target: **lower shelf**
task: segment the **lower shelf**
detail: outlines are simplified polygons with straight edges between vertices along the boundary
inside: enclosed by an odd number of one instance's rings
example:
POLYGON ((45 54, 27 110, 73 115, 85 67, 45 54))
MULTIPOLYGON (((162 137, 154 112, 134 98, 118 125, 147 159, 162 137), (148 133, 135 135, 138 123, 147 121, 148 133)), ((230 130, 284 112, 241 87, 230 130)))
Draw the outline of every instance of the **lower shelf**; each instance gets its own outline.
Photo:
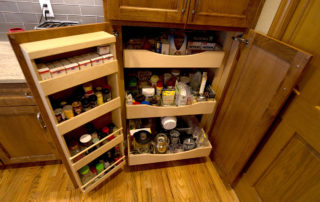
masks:
POLYGON ((86 184, 81 187, 81 191, 85 193, 89 192, 96 187, 105 180, 117 171, 121 169, 126 164, 125 157, 124 155, 122 158, 115 162, 109 167, 111 167, 115 165, 116 165, 116 166, 110 170, 111 169, 109 168, 105 169, 105 170, 90 181, 86 184), (117 166, 116 164, 118 163, 120 163, 117 166), (102 177, 99 179, 97 178, 102 177), (109 169, 109 172, 106 171, 108 171, 109 169), (91 182, 94 181, 93 183, 91 182), (105 173, 106 172, 108 173, 105 173))
POLYGON ((195 158, 202 157, 208 157, 212 149, 210 142, 208 142, 209 146, 198 147, 192 150, 177 153, 167 154, 128 154, 128 163, 130 166, 133 165, 138 165, 145 164, 162 162, 178 160, 195 158))

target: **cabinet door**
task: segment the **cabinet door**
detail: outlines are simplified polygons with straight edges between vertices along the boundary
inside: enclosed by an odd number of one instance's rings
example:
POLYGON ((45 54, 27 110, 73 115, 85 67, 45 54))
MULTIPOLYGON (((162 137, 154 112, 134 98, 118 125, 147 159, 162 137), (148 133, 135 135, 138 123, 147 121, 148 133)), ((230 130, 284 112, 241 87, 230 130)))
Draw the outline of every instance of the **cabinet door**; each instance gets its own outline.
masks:
POLYGON ((36 106, 16 106, 14 107, 0 107, 0 151, 0 157, 4 164, 11 164, 41 161, 55 160, 58 158, 56 149, 45 127, 41 126, 37 118, 39 111, 36 106))
POLYGON ((225 176, 228 183, 232 184, 235 180, 272 123, 297 81, 305 66, 311 58, 309 54, 264 35, 250 31, 248 38, 249 42, 248 46, 244 46, 238 62, 228 90, 227 91, 213 128, 211 139, 213 142, 213 158, 225 176))
POLYGON ((229 27, 241 27, 248 28, 252 27, 252 24, 255 24, 258 16, 258 12, 262 6, 264 1, 260 0, 191 0, 188 20, 187 24, 204 25, 220 26, 229 27))
POLYGON ((123 20, 134 21, 151 22, 174 23, 184 23, 186 22, 188 10, 187 9, 189 0, 164 0, 160 1, 140 0, 115 0, 107 2, 107 11, 108 19, 113 20, 123 20))

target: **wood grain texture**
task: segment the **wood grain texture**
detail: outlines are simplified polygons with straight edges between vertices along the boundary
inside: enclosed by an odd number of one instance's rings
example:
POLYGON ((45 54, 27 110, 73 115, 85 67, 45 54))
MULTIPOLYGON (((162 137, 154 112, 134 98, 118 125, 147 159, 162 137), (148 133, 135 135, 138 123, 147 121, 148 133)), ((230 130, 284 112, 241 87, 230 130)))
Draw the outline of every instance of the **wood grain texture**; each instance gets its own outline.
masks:
POLYGON ((40 127, 39 123, 36 117, 39 110, 36 106, 13 106, 9 107, 0 107, 0 157, 4 164, 15 164, 20 163, 41 161, 56 160, 60 158, 55 147, 49 135, 47 130, 40 127))
MULTIPOLYGON (((43 102, 39 92, 37 89, 36 82, 33 77, 30 71, 26 60, 20 48, 20 44, 24 43, 61 37, 71 36, 75 35, 88 33, 92 32, 103 31, 112 32, 112 29, 109 23, 98 23, 100 24, 83 25, 68 27, 60 28, 56 28, 44 30, 28 31, 16 33, 11 33, 7 35, 9 39, 25 77, 32 94, 33 95, 38 106, 52 138, 60 154, 65 154, 60 144, 60 139, 56 136, 55 131, 50 119, 49 114, 46 109, 45 103, 43 102)), ((74 186, 77 187, 77 180, 79 183, 79 179, 73 176, 73 171, 70 166, 66 166, 66 168, 74 186)), ((65 165, 69 165, 68 160, 65 155, 60 155, 62 160, 65 165)))
POLYGON ((214 151, 213 158, 224 173, 228 183, 233 183, 267 130, 297 81, 301 73, 311 56, 301 51, 289 46, 285 46, 282 42, 276 41, 257 33, 251 31, 248 38, 250 42, 249 46, 245 48, 241 55, 229 88, 213 129, 212 138, 214 151), (279 54, 275 48, 279 48, 280 45, 282 50, 288 52, 289 57, 283 53, 279 54), (294 57, 292 57, 292 51, 295 51, 294 57), (291 57, 292 61, 288 61, 291 57), (300 68, 295 67, 299 65, 300 68))
POLYGON ((128 167, 127 165, 122 172, 117 172, 108 180, 104 182, 95 189, 87 194, 83 194, 79 189, 74 189, 70 180, 66 177, 67 173, 63 165, 60 164, 19 168, 13 168, 0 170, 0 201, 23 201, 26 199, 44 201, 56 201, 60 200, 73 201, 127 201, 129 202, 136 201, 220 201, 225 202, 238 201, 237 197, 234 192, 230 187, 224 185, 215 167, 207 157, 202 159, 197 159, 149 165, 128 167))
POLYGON ((185 23, 187 18, 189 2, 188 0, 173 0, 153 1, 149 1, 145 0, 141 1, 133 0, 116 0, 112 1, 107 1, 107 9, 105 9, 105 13, 109 20, 124 20, 137 21, 158 22, 181 23, 185 23), (185 7, 185 13, 181 10, 185 7))
POLYGON ((250 28, 256 23, 256 19, 259 15, 264 1, 258 0, 243 0, 239 1, 223 0, 191 0, 190 5, 188 20, 187 24, 209 25, 218 26, 235 27, 239 27, 250 28))

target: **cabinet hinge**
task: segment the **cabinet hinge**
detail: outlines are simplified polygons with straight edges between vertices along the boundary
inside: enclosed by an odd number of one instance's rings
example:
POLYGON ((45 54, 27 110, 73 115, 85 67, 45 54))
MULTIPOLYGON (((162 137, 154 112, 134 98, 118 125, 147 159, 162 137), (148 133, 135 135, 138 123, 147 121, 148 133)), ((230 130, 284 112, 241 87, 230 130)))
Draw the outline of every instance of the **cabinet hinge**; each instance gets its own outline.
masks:
POLYGON ((249 42, 249 40, 244 38, 241 37, 243 36, 238 36, 236 37, 232 37, 232 39, 244 44, 247 46, 248 46, 249 42))
POLYGON ((119 33, 117 31, 113 31, 113 35, 116 37, 120 36, 119 35, 119 33))

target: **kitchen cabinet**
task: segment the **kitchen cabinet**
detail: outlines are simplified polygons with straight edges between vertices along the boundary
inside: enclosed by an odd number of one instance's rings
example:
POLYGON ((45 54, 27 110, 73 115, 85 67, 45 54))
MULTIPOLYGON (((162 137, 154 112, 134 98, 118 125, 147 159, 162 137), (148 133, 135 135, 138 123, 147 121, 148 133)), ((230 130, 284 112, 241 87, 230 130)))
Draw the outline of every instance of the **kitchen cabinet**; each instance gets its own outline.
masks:
POLYGON ((260 0, 246 0, 236 1, 228 0, 230 1, 220 0, 196 0, 166 1, 146 1, 128 0, 124 1, 117 0, 113 1, 109 1, 105 2, 105 13, 109 20, 143 22, 168 23, 172 23, 188 25, 206 25, 220 27, 226 27, 249 28, 255 24, 259 13, 263 5, 264 1, 260 0))
POLYGON ((0 140, 1 144, 0 151, 0 158, 5 165, 13 164, 55 160, 59 159, 59 155, 47 130, 41 121, 41 116, 39 110, 35 104, 35 102, 30 94, 30 91, 25 83, 2 83, 0 86, 0 92, 1 96, 0 101, 0 140))
MULTIPOLYGON (((126 164, 123 145, 124 137, 122 129, 121 113, 122 97, 124 89, 120 88, 119 73, 118 60, 121 56, 116 57, 116 40, 121 40, 121 32, 119 39, 110 34, 111 30, 109 23, 96 24, 17 33, 9 34, 9 38, 21 65, 32 92, 43 116, 44 121, 61 155, 72 182, 84 192, 89 192, 120 169, 126 164), (58 123, 54 115, 51 100, 56 96, 67 95, 71 88, 106 76, 108 83, 112 89, 112 100, 65 121, 58 123), (59 77, 41 81, 37 71, 38 60, 51 60, 86 51, 92 51, 93 47, 109 44, 115 59, 98 65, 59 77), (111 134, 117 137, 111 141, 104 144, 78 161, 73 162, 78 157, 104 141, 103 139, 75 155, 71 155, 67 146, 68 135, 86 123, 97 120, 104 122, 112 122, 119 128, 111 134), (121 158, 87 183, 82 183, 77 171, 115 146, 120 146, 121 158)), ((261 75, 267 74, 273 76, 273 72, 277 72, 277 62, 284 66, 284 70, 280 70, 281 74, 277 77, 277 81, 270 90, 269 94, 273 95, 272 112, 276 114, 287 95, 287 91, 276 91, 279 83, 290 91, 308 59, 309 55, 280 43, 270 38, 251 31, 249 37, 249 46, 242 44, 242 52, 235 75, 247 75, 243 80, 250 81, 251 72, 261 75), (270 60, 275 67, 265 71, 253 67, 260 60, 270 60), (290 66, 291 59, 295 58, 295 54, 300 55, 293 64, 299 64, 302 68, 294 68, 290 66), (273 61, 275 53, 283 57, 284 61, 273 61), (290 71, 290 76, 284 76, 290 71)), ((183 64, 184 59, 192 61, 193 65, 197 66, 197 61, 210 69, 218 68, 217 76, 213 82, 219 99, 220 98, 233 65, 239 51, 238 41, 232 41, 232 37, 236 33, 226 33, 225 45, 222 52, 209 52, 210 59, 215 60, 204 63, 196 58, 209 57, 205 54, 179 56, 155 55, 164 59, 158 62, 165 64, 167 59, 171 63, 167 65, 176 68, 184 68, 183 64)), ((127 106, 127 118, 147 117, 157 117, 178 114, 205 114, 209 116, 214 114, 217 100, 200 103, 196 105, 177 107, 164 107, 168 110, 156 109, 159 114, 152 114, 153 109, 144 110, 144 106, 127 106)), ((129 164, 133 165, 207 156, 211 150, 211 145, 209 141, 208 146, 185 152, 173 154, 155 155, 151 154, 131 155, 129 147, 129 164)), ((135 68, 145 68, 146 63, 137 56, 135 61, 126 61, 133 56, 129 54, 124 59, 124 68, 130 68, 131 62, 136 62, 135 68)), ((259 98, 260 89, 254 89, 247 96, 254 100, 259 98)), ((219 144, 219 148, 225 147, 228 152, 228 145, 219 144)), ((239 90, 240 94, 246 90, 239 90)), ((204 121, 210 120, 204 117, 204 121)), ((253 143, 252 147, 257 146, 253 143)))

